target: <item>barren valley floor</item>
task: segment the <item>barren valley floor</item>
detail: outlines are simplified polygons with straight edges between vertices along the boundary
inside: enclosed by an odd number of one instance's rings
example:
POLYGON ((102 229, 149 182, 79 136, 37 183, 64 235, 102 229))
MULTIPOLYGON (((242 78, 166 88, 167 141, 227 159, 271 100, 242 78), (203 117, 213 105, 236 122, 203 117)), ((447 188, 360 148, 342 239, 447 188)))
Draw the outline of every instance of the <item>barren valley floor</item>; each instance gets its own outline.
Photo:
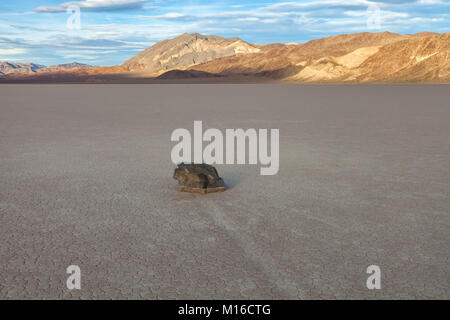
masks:
POLYGON ((450 155, 450 87, 445 85, 96 85, 31 85, 0 85, 0 298, 148 298, 222 299, 397 298, 428 298, 449 299, 450 155), (218 170, 229 189, 224 193, 201 195, 179 193, 172 176, 175 166, 170 162, 171 132, 177 128, 193 129, 193 120, 202 120, 205 128, 280 128, 280 172, 274 176, 260 176, 259 165, 217 165, 218 170), (68 265, 80 265, 82 289, 69 291, 66 287, 68 265), (374 264, 381 267, 381 290, 368 290, 366 268, 374 264))

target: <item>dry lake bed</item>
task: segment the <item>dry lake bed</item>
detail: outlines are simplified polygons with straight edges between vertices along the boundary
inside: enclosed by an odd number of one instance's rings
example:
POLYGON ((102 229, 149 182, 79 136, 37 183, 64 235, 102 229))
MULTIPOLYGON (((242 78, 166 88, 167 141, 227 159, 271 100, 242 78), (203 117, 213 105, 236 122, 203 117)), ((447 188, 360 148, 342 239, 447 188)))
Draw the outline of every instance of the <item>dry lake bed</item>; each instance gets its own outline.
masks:
POLYGON ((0 299, 178 298, 183 299, 318 299, 425 298, 449 299, 450 261, 450 86, 435 85, 101 85, 0 85, 0 299), (172 176, 175 166, 170 159, 172 131, 177 128, 193 129, 193 120, 202 120, 204 128, 280 128, 280 170, 276 176, 260 176, 259 165, 217 165, 218 170, 228 188, 227 192, 203 195, 180 193, 172 176), (77 264, 81 271, 81 290, 68 290, 66 267, 77 264), (381 290, 368 290, 366 268, 375 264, 381 269, 381 290))

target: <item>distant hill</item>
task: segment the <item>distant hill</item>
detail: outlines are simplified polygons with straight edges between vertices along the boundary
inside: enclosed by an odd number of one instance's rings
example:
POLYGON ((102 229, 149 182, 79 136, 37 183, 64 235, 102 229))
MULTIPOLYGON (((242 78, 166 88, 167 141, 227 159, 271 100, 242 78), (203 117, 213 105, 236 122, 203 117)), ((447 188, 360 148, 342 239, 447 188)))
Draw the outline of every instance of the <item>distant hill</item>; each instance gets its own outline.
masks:
POLYGON ((92 68, 92 66, 85 64, 74 62, 70 63, 51 66, 48 66, 31 63, 18 63, 4 62, 0 62, 0 73, 5 74, 17 73, 26 74, 31 74, 39 72, 48 72, 66 70, 76 69, 83 68, 92 68))
POLYGON ((70 63, 51 66, 46 67, 39 70, 39 72, 48 72, 55 71, 68 70, 84 68, 94 68, 93 66, 86 64, 74 62, 70 63))
POLYGON ((36 72, 40 69, 45 67, 45 66, 32 63, 16 63, 4 62, 0 62, 0 73, 4 74, 17 73, 32 73, 36 72))

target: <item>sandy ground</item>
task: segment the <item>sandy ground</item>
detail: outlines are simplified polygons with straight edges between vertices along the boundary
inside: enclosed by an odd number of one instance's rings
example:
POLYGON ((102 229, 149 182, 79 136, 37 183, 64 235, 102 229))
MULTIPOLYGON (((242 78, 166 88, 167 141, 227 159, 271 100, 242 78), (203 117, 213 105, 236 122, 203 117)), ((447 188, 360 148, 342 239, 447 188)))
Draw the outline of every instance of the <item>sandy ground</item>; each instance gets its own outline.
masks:
POLYGON ((450 86, 416 85, 312 86, 302 85, 0 85, 0 298, 193 298, 219 299, 400 298, 430 298, 449 299, 450 185, 450 86), (170 133, 176 128, 193 129, 193 120, 203 120, 204 127, 225 128, 280 128, 280 172, 274 176, 259 176, 259 165, 222 165, 217 167, 229 188, 225 193, 204 195, 178 193, 172 173, 170 133), (66 288, 66 267, 73 264, 81 266, 82 289, 70 291, 66 288), (373 263, 381 267, 382 290, 368 290, 366 268, 373 263))

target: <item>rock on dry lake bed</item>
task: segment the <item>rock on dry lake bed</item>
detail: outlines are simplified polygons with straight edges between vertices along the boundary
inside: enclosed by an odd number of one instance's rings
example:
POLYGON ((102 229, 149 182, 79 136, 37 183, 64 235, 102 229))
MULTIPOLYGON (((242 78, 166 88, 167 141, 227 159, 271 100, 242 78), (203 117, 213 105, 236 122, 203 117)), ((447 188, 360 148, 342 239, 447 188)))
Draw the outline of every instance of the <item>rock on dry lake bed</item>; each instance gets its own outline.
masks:
POLYGON ((174 179, 178 180, 179 184, 179 191, 186 192, 197 192, 202 194, 216 192, 225 191, 224 181, 218 174, 216 169, 212 166, 207 164, 190 164, 180 163, 174 172, 174 179))

